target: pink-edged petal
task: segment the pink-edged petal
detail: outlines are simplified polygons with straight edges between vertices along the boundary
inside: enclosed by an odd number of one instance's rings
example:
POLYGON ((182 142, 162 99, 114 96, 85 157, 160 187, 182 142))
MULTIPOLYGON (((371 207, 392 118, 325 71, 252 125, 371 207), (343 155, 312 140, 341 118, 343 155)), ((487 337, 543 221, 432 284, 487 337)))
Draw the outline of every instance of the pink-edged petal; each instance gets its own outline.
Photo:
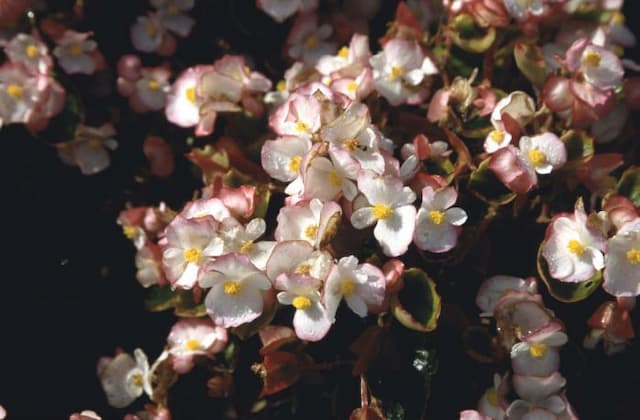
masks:
POLYGON ((374 236, 382 247, 384 254, 388 256, 398 256, 404 254, 412 241, 415 230, 415 223, 416 211, 415 207, 411 205, 395 208, 389 218, 379 220, 374 229, 374 236))

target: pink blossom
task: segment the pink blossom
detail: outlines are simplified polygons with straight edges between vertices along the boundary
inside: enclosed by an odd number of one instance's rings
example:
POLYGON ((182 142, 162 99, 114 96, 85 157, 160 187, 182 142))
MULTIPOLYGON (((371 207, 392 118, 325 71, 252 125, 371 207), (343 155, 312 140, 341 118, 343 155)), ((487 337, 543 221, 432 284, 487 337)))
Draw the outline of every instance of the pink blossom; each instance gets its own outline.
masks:
POLYGON ((318 5, 318 0, 257 0, 257 7, 270 16, 279 23, 283 22, 288 18, 298 12, 309 12, 315 10, 318 5))
POLYGON ((72 141, 59 145, 58 152, 61 159, 67 164, 79 167, 82 173, 86 175, 93 175, 106 169, 110 164, 110 158, 107 150, 115 150, 117 147, 117 141, 113 138, 116 133, 115 129, 109 122, 99 127, 92 127, 79 124, 76 129, 76 138, 72 141))
POLYGON ((0 68, 0 124, 25 123, 29 122, 32 117, 41 98, 41 93, 48 82, 47 76, 40 76, 32 75, 22 64, 6 62, 0 68))
POLYGON ((140 349, 134 349, 135 360, 129 353, 121 353, 112 358, 102 358, 98 364, 98 377, 100 381, 107 398, 109 405, 118 408, 122 408, 128 406, 138 398, 145 392, 150 396, 152 393, 150 381, 149 365, 146 354, 140 349))
POLYGON ((309 14, 300 14, 295 20, 286 42, 288 56, 296 60, 300 60, 309 66, 314 66, 320 57, 330 54, 335 51, 336 47, 334 43, 327 41, 332 33, 332 29, 330 25, 326 24, 318 25, 318 16, 314 13, 309 14))
POLYGON ((301 202, 294 206, 286 206, 281 208, 277 217, 278 224, 274 236, 277 241, 299 240, 303 240, 308 242, 316 248, 318 248, 325 243, 326 231, 329 224, 334 223, 341 218, 342 211, 339 205, 334 202, 326 202, 324 203, 317 199, 314 199, 309 202, 301 202))
POLYGON ((96 41, 88 39, 92 33, 82 33, 71 30, 67 30, 57 41, 57 45, 52 52, 58 58, 58 64, 69 74, 93 74, 97 68, 97 63, 93 54, 97 47, 96 41))
POLYGON ((266 172, 272 177, 281 181, 288 182, 292 181, 301 176, 301 171, 302 163, 311 148, 311 141, 305 137, 289 136, 284 136, 274 140, 267 140, 262 147, 261 155, 262 165, 266 172))
POLYGON ((200 115, 199 110, 202 100, 198 97, 197 88, 200 78, 205 71, 211 71, 213 67, 201 65, 189 68, 182 72, 174 82, 167 95, 165 113, 168 120, 173 123, 182 127, 192 127, 197 125, 200 120, 200 115))
POLYGON ((187 373, 193 367, 196 357, 200 356, 211 357, 224 349, 227 343, 227 332, 224 328, 214 325, 211 320, 207 319, 188 318, 179 320, 172 328, 167 339, 169 353, 172 357, 173 368, 179 373, 187 373))
POLYGON ((10 40, 5 47, 5 51, 10 61, 23 64, 28 71, 36 73, 48 74, 53 64, 46 45, 41 41, 30 35, 23 33, 18 33, 15 37, 10 40))
POLYGON ((524 159, 518 149, 510 145, 500 149, 493 154, 489 163, 489 167, 503 184, 512 191, 518 194, 524 194, 530 191, 537 183, 537 177, 533 169, 524 159))
POLYGON ((132 43, 136 50, 149 53, 154 51, 161 47, 165 33, 165 29, 161 23, 158 15, 154 13, 147 16, 139 16, 134 24, 133 23, 130 30, 132 43))
POLYGON ((524 159, 533 169, 537 174, 548 174, 564 165, 567 159, 566 153, 566 148, 563 142, 554 134, 550 132, 547 132, 542 134, 531 137, 524 136, 520 138, 519 144, 520 152, 524 159))
POLYGON ((427 186, 422 191, 422 204, 417 214, 415 236, 415 243, 418 248, 432 252, 440 253, 449 251, 456 246, 457 240, 461 225, 465 223, 467 219, 467 215, 465 211, 458 207, 452 207, 457 199, 457 193, 454 187, 449 187, 436 191, 431 187, 427 186))
POLYGON ((185 13, 191 10, 194 6, 195 0, 151 0, 151 4, 158 10, 158 14, 161 24, 166 28, 181 37, 187 37, 191 31, 196 21, 185 13))
POLYGON ((155 285, 161 285, 167 282, 164 273, 162 265, 162 252, 159 246, 153 243, 149 242, 137 251, 135 258, 136 271, 136 278, 141 285, 146 288, 155 285))
POLYGON ((624 70, 619 58, 612 52, 592 43, 586 39, 579 39, 567 50, 565 64, 570 71, 583 76, 587 82, 597 88, 606 90, 613 88, 621 83, 624 74, 624 70))

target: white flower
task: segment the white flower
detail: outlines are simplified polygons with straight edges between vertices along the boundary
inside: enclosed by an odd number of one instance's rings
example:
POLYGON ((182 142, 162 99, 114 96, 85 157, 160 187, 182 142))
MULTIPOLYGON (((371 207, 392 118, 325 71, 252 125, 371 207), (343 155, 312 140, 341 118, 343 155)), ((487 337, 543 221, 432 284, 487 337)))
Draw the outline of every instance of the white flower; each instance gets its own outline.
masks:
POLYGON ((498 150, 507 146, 511 143, 512 137, 510 133, 501 129, 493 129, 487 136, 483 145, 484 149, 487 153, 493 153, 498 150))
POLYGON ((121 353, 113 358, 104 358, 99 362, 98 371, 98 376, 108 401, 111 406, 118 408, 122 408, 128 406, 145 392, 150 396, 152 395, 149 373, 149 366, 147 357, 141 349, 134 349, 135 360, 129 353, 121 353))
POLYGON ((10 61, 22 63, 29 71, 36 73, 47 74, 52 66, 52 62, 51 58, 48 54, 48 49, 46 45, 39 40, 30 35, 23 33, 19 33, 6 44, 5 51, 10 61))
POLYGON ((519 375, 529 375, 541 377, 545 377, 558 370, 560 364, 560 360, 558 347, 563 346, 567 341, 567 337, 565 333, 559 331, 555 331, 549 334, 535 335, 528 340, 514 344, 511 350, 512 367, 515 373, 519 375))
POLYGON ((328 40, 333 31, 332 27, 328 24, 318 25, 317 19, 317 15, 315 14, 302 14, 297 17, 287 39, 288 51, 288 56, 296 60, 299 60, 310 66, 314 66, 320 57, 330 54, 335 51, 336 46, 328 40))
POLYGON ((257 0, 257 6, 279 23, 284 22, 289 17, 298 12, 308 12, 316 8, 318 4, 318 0, 257 0))
POLYGON ((412 204, 417 197, 410 187, 403 187, 401 180, 392 176, 381 177, 370 171, 363 171, 358 178, 358 187, 370 204, 357 210, 351 215, 351 223, 357 229, 362 229, 375 224, 374 235, 386 256, 399 256, 406 252, 414 234, 416 209, 412 204))
POLYGON ((499 374, 495 373, 494 376, 494 381, 493 386, 486 390, 478 403, 478 411, 484 415, 489 417, 494 420, 504 420, 506 416, 504 409, 500 405, 498 393, 502 380, 499 374))
POLYGON ((324 201, 337 200, 342 193, 348 200, 352 200, 357 194, 357 188, 355 184, 352 180, 356 178, 359 170, 357 163, 342 165, 334 165, 334 162, 324 157, 317 156, 311 159, 306 168, 303 176, 304 190, 304 197, 307 199, 319 199, 324 201))
POLYGON ((274 234, 276 241, 302 240, 306 241, 316 248, 318 248, 323 244, 326 234, 326 230, 329 223, 335 222, 335 218, 340 218, 342 214, 342 209, 337 203, 333 202, 322 203, 319 199, 314 199, 307 203, 300 203, 294 206, 286 206, 281 208, 277 218, 278 225, 274 234))
POLYGON ((274 281, 283 273, 296 274, 301 274, 321 280, 325 279, 330 271, 333 264, 333 258, 327 252, 314 250, 313 246, 306 241, 294 240, 290 240, 277 243, 267 263, 266 272, 269 278, 274 281))
POLYGON ((188 36, 192 28, 195 23, 194 19, 184 13, 191 10, 194 6, 195 0, 151 0, 151 4, 158 10, 158 14, 163 26, 182 37, 188 36))
POLYGON ((446 252, 455 247, 459 231, 459 227, 465 223, 467 219, 467 215, 465 211, 458 207, 451 207, 457 201, 457 193, 454 187, 448 187, 436 192, 432 187, 427 186, 422 191, 422 203, 417 215, 415 235, 415 243, 418 248, 432 252, 446 252))
POLYGON ((482 311, 481 316, 492 316, 497 303, 504 294, 509 291, 518 291, 527 292, 533 295, 537 293, 537 284, 534 278, 524 279, 517 277, 505 275, 496 275, 486 279, 481 285, 477 292, 476 303, 482 311))
POLYGON ((91 53, 96 49, 97 45, 95 41, 87 39, 91 33, 79 33, 68 29, 63 36, 57 41, 57 45, 52 53, 58 58, 58 63, 67 73, 72 74, 78 73, 87 74, 92 74, 96 69, 96 65, 91 53))
POLYGON ((263 235, 266 229, 266 222, 260 218, 255 218, 248 222, 245 226, 232 217, 229 217, 224 220, 219 229, 219 233, 224 242, 223 253, 237 252, 248 256, 253 264, 258 268, 262 270, 266 268, 266 263, 275 245, 275 241, 257 241, 257 239, 263 235))
POLYGON ((634 297, 640 294, 640 218, 636 218, 635 220, 628 222, 619 229, 615 236, 608 240, 608 248, 606 256, 604 274, 604 282, 603 287, 609 293, 617 297, 634 297))
POLYGON ((495 106, 490 117, 492 125, 499 130, 506 131, 505 124, 503 120, 503 114, 507 114, 509 117, 517 122, 521 128, 528 124, 534 116, 536 107, 533 99, 527 94, 521 91, 514 91, 507 96, 501 99, 495 106))
POLYGON ((596 272, 604 267, 604 259, 603 252, 606 247, 606 241, 601 232, 587 225, 587 217, 583 209, 577 206, 573 215, 556 217, 554 221, 548 226, 548 234, 543 247, 542 254, 548 264, 550 273, 552 277, 564 282, 583 282, 591 278, 596 272))
POLYGON ((202 102, 197 95, 197 85, 202 74, 205 70, 207 66, 195 66, 187 69, 178 76, 167 95, 165 113, 166 116, 169 121, 182 127, 192 127, 198 124, 200 117, 199 109, 202 102))
POLYGON ((525 161, 539 174, 548 174, 561 167, 566 163, 567 157, 566 148, 564 144, 555 134, 549 132, 531 137, 524 136, 520 138, 519 148, 525 161))
POLYGON ((385 292, 385 277, 382 271, 373 265, 366 263, 358 265, 358 259, 352 255, 340 259, 332 269, 327 279, 324 294, 324 300, 330 314, 334 316, 343 297, 351 310, 361 317, 366 317, 368 305, 378 306, 382 304, 385 292))
POLYGON ((132 25, 130 30, 132 43, 135 49, 144 52, 154 52, 161 44, 165 30, 156 14, 154 14, 147 16, 139 16, 134 24, 132 25))
POLYGON ((290 182, 300 178, 301 183, 301 165, 307 154, 311 148, 311 141, 303 137, 290 137, 286 136, 273 140, 266 140, 261 151, 261 160, 262 166, 270 176, 281 181, 290 182))
POLYGON ((263 271, 254 266, 246 255, 235 253, 222 256, 207 264, 199 281, 200 287, 211 288, 205 299, 205 304, 208 313, 215 324, 226 328, 238 326, 252 321, 261 315, 263 310, 263 291, 271 289, 271 283, 263 271))

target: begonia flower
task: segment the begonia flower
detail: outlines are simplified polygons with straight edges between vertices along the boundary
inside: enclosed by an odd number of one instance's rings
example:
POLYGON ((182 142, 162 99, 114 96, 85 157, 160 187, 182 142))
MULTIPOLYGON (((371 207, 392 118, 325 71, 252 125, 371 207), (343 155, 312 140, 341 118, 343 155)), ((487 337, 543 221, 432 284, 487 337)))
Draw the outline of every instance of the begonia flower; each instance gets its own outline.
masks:
POLYGON ((417 213, 415 235, 415 239, 416 246, 420 249, 439 253, 448 251, 455 247, 459 233, 459 227, 467 221, 467 213, 462 209, 458 207, 452 207, 455 203, 457 199, 457 193, 454 187, 448 187, 439 191, 435 191, 432 187, 427 186, 422 191, 422 203, 420 208, 417 213))
POLYGON ((42 76, 33 76, 22 64, 6 62, 0 68, 0 124, 4 125, 15 123, 27 123, 32 117, 41 98, 40 93, 44 82, 46 84, 46 77, 42 76))
MULTIPOLYGON (((343 194, 347 200, 352 200, 357 194, 357 188, 353 180, 357 178, 359 171, 359 164, 349 160, 348 155, 342 160, 343 164, 334 164, 335 160, 318 156, 310 159, 304 169, 303 180, 304 184, 303 193, 305 199, 318 199, 325 201, 336 200, 343 194)), ((340 151, 336 151, 334 155, 342 153, 340 151)))
POLYGON ((368 263, 358 264, 358 259, 354 256, 348 256, 340 259, 333 267, 327 278, 324 291, 324 301, 330 314, 334 316, 340 303, 344 299, 348 307, 355 313, 361 317, 366 317, 369 306, 377 307, 382 304, 385 294, 385 287, 386 281, 383 272, 377 267, 368 263))
POLYGON ((537 183, 537 176, 531 165, 524 159, 519 149, 509 144, 508 146, 497 150, 492 156, 489 163, 489 167, 503 184, 512 191, 518 194, 524 194, 530 191, 537 183))
POLYGON ((186 204, 180 215, 187 219, 200 218, 208 216, 212 217, 215 221, 220 222, 224 221, 227 218, 232 216, 229 210, 221 199, 213 197, 215 198, 205 198, 192 201, 186 204))
POLYGON ((193 367, 196 357, 200 356, 211 357, 225 348, 228 339, 227 332, 224 328, 214 325, 210 319, 187 318, 180 320, 174 324, 167 338, 168 351, 172 358, 172 364, 175 370, 179 373, 186 373, 193 367))
POLYGON ((318 0, 257 0, 257 7, 262 10, 280 24, 288 18, 298 12, 310 12, 317 8, 318 4, 318 0))
POLYGON ((537 401, 527 401, 520 399, 513 401, 507 409, 507 415, 509 420, 557 420, 564 417, 559 416, 566 411, 567 407, 565 401, 559 395, 552 395, 547 398, 537 401))
POLYGON ((284 182, 289 182, 301 176, 300 171, 302 162, 311 148, 311 141, 305 137, 289 136, 285 136, 274 140, 267 140, 263 145, 261 153, 261 158, 262 166, 271 177, 284 182))
MULTIPOLYGON (((566 385, 566 379, 557 371, 546 377, 515 375, 513 377, 513 385, 516 392, 522 399, 531 403, 539 403, 544 404, 544 401, 556 394, 566 385)), ((510 418, 509 410, 507 410, 507 414, 510 418)))
POLYGON ((416 210, 412 204, 416 198, 415 193, 408 187, 403 187, 401 180, 392 176, 379 176, 369 171, 364 171, 358 178, 358 188, 368 200, 369 205, 356 210, 351 216, 351 222, 356 229, 362 229, 375 224, 374 235, 378 242, 382 246, 384 254, 388 256, 398 256, 404 254, 412 240, 414 235, 416 210))
POLYGON ((624 74, 624 70, 619 58, 612 52, 592 43, 586 39, 579 39, 566 51, 566 66, 570 71, 578 73, 582 75, 588 83, 600 89, 609 89, 613 88, 621 83, 624 74))
POLYGON ((147 16, 139 16, 130 29, 132 44, 136 50, 149 53, 157 50, 162 45, 165 34, 165 30, 160 21, 160 17, 156 14, 151 14, 147 16))
POLYGON ((136 272, 136 278, 143 287, 147 288, 153 285, 160 285, 167 282, 166 281, 162 265, 162 253, 159 247, 152 243, 148 243, 137 251, 135 258, 136 272))
POLYGON ((487 136, 483 144, 484 150, 488 153, 493 153, 500 149, 505 147, 509 145, 512 140, 512 136, 509 132, 499 129, 493 129, 487 136))
POLYGON ((511 348, 511 353, 512 367, 514 372, 519 375, 529 375, 541 377, 545 377, 558 370, 560 363, 560 359, 558 347, 564 345, 567 341, 567 337, 564 332, 556 331, 550 334, 535 336, 528 340, 517 343, 511 348))
POLYGON ((493 420, 504 420, 506 416, 505 411, 500 404, 498 391, 501 385, 502 379, 500 375, 494 373, 493 382, 493 386, 487 389, 478 403, 478 411, 483 415, 487 416, 493 420))
POLYGON ((200 115, 199 111, 202 101, 198 96, 197 91, 197 86, 203 73, 211 70, 211 66, 198 65, 187 69, 179 75, 172 85, 167 95, 166 102, 165 114, 168 120, 173 123, 182 127, 192 127, 197 125, 200 120, 200 115))
POLYGON ((262 314, 264 303, 263 291, 271 289, 271 283, 264 272, 255 267, 246 255, 231 253, 218 258, 214 261, 209 262, 204 268, 199 283, 202 288, 210 288, 205 299, 205 304, 207 312, 216 325, 227 328, 234 327, 253 321, 262 314))
POLYGON ((200 269, 210 257, 216 257, 222 254, 223 248, 223 242, 217 231, 218 223, 211 217, 203 217, 191 219, 179 215, 167 226, 165 234, 167 242, 163 252, 163 263, 166 275, 172 286, 187 289, 191 289, 196 283, 200 277, 200 269))
POLYGON ((335 202, 323 202, 318 199, 314 199, 309 202, 303 203, 299 203, 294 206, 286 206, 281 208, 277 218, 278 224, 274 234, 276 241, 302 240, 306 241, 316 248, 318 248, 326 242, 328 238, 327 228, 336 223, 336 219, 339 220, 342 213, 341 207, 335 202))
POLYGON ((296 60, 300 60, 309 66, 314 66, 320 57, 330 54, 336 50, 336 46, 328 40, 332 33, 332 27, 327 24, 318 25, 318 16, 314 13, 309 14, 302 14, 297 17, 289 34, 286 44, 288 47, 287 52, 290 57, 296 60))
POLYGON ((315 250, 313 246, 306 241, 292 240, 294 241, 283 241, 276 244, 267 263, 266 270, 267 275, 273 282, 282 274, 300 274, 320 280, 324 281, 332 268, 333 262, 333 258, 325 251, 321 251, 315 250))
POLYGON ((115 150, 118 145, 117 141, 113 138, 116 133, 115 128, 109 122, 99 127, 92 127, 79 124, 76 128, 76 136, 74 140, 70 142, 60 144, 58 147, 58 153, 63 162, 70 165, 78 166, 83 174, 88 175, 92 175, 100 172, 106 169, 110 164, 110 157, 107 150, 115 150))
POLYGON ((93 54, 97 47, 96 41, 88 39, 92 33, 82 33, 70 30, 67 30, 60 39, 57 40, 57 44, 52 53, 58 58, 58 64, 69 74, 93 74, 97 67, 93 54))
POLYGON ((482 311, 482 315, 492 315, 496 304, 505 292, 512 290, 523 291, 534 295, 537 291, 537 284, 534 278, 523 279, 523 278, 505 275, 496 275, 486 279, 479 287, 476 298, 476 303, 482 311))
POLYGON ((305 95, 298 93, 294 93, 273 113, 269 120, 269 124, 276 133, 282 136, 295 136, 310 139, 314 133, 320 129, 321 125, 321 106, 319 101, 315 96, 305 95))
POLYGON ((548 227, 546 236, 542 251, 542 255, 547 262, 551 276, 556 279, 563 282, 577 283, 586 281, 604 267, 604 257, 603 252, 606 248, 606 241, 602 233, 587 223, 587 216, 582 208, 577 205, 573 215, 560 215, 555 218, 548 227))
POLYGON ((520 138, 519 147, 523 157, 538 174, 548 174, 564 165, 567 159, 567 154, 565 145, 555 134, 549 132, 531 137, 524 136, 520 138))
POLYGON ((4 50, 10 61, 17 63, 22 63, 27 70, 34 73, 48 74, 53 64, 46 45, 41 41, 30 35, 23 33, 19 33, 7 43, 4 50))
POLYGON ((291 274, 285 273, 278 276, 275 283, 276 289, 281 291, 277 294, 278 302, 284 305, 292 305, 295 309, 295 313, 293 319, 293 324, 296 334, 300 339, 310 341, 318 341, 324 337, 330 328, 332 323, 332 318, 321 302, 321 296, 319 290, 322 284, 319 279, 302 274, 291 274))
POLYGON ((640 218, 636 218, 622 226, 613 237, 608 240, 607 251, 605 258, 604 280, 603 287, 607 292, 617 297, 634 297, 640 294, 640 218))
POLYGON ((158 10, 158 14, 160 21, 164 27, 170 30, 181 37, 185 37, 189 35, 195 22, 196 21, 185 13, 191 10, 194 6, 196 0, 151 0, 151 4, 158 10))
POLYGON ((438 70, 433 62, 429 57, 425 57, 419 45, 414 41, 395 38, 384 44, 382 51, 371 57, 370 62, 373 68, 373 77, 376 90, 392 105, 396 106, 405 103, 413 104, 420 103, 426 95, 426 90, 420 86, 426 76, 437 74, 438 70))
POLYGON ((132 109, 137 112, 156 111, 163 109, 165 106, 167 93, 170 88, 169 79, 171 75, 170 70, 164 67, 158 67, 154 68, 145 68, 141 69, 141 78, 135 82, 135 90, 129 98, 129 102, 132 109))
POLYGON ((224 242, 223 253, 237 252, 248 256, 253 264, 261 270, 265 269, 267 261, 275 245, 275 241, 256 241, 265 233, 266 227, 266 222, 260 218, 254 218, 245 225, 242 224, 232 217, 225 218, 220 227, 220 235, 224 242))
POLYGON ((152 395, 150 380, 149 365, 146 354, 140 349, 134 349, 135 360, 129 353, 121 353, 112 358, 104 358, 99 361, 98 368, 98 375, 103 389, 107 397, 108 404, 116 408, 122 408, 128 406, 144 393, 150 396, 152 395))
POLYGON ((521 91, 515 91, 497 102, 491 114, 491 122, 495 129, 503 132, 513 129, 508 122, 504 120, 504 114, 506 114, 510 120, 515 121, 520 129, 527 125, 533 118, 535 113, 535 102, 529 95, 521 91))

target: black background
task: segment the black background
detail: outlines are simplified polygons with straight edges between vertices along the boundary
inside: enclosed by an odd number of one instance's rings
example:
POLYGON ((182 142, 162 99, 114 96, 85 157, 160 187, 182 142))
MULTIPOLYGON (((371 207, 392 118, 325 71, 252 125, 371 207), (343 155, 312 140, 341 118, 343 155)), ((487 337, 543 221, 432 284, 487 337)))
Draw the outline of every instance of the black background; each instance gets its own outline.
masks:
MULTIPOLYGON (((141 185, 133 178, 146 175, 140 146, 145 133, 163 130, 152 115, 133 120, 123 118, 119 127, 120 150, 113 154, 112 167, 103 173, 88 177, 61 163, 52 147, 27 135, 21 127, 9 126, 0 131, 2 187, 2 249, 0 256, 0 402, 7 410, 10 418, 65 418, 73 412, 92 408, 108 419, 121 418, 124 411, 109 409, 95 374, 96 360, 102 355, 111 355, 118 345, 128 351, 140 346, 154 358, 161 349, 173 320, 169 313, 149 314, 143 307, 145 292, 134 279, 134 250, 115 222, 118 213, 130 199, 135 205, 152 204, 164 199, 176 206, 188 198, 198 181, 181 158, 175 176, 167 181, 148 179, 141 185)), ((637 419, 637 399, 640 395, 640 354, 637 343, 622 355, 610 359, 595 352, 586 357, 574 348, 586 331, 583 326, 569 331, 572 341, 563 360, 571 400, 582 419, 637 419)), ((228 41, 232 52, 246 53, 262 63, 271 61, 277 69, 279 50, 287 30, 255 10, 254 0, 212 1, 199 0, 194 38, 209 40, 196 45, 181 43, 177 54, 186 64, 211 62, 222 54, 221 39, 228 41)), ((473 407, 481 392, 472 383, 481 382, 485 387, 490 381, 489 369, 480 368, 463 354, 458 337, 440 335, 441 367, 434 383, 429 419, 455 419, 459 410, 473 407)), ((147 9, 144 1, 86 0, 85 27, 93 30, 100 49, 111 63, 131 49, 128 42, 129 24, 147 9)), ((512 245, 527 227, 512 224, 497 230, 494 241, 503 253, 504 271, 519 274, 519 263, 512 245)), ((561 319, 589 315, 597 301, 571 306, 554 305, 561 319)), ((189 395, 200 418, 216 418, 207 414, 202 383, 189 395)), ((629 27, 639 33, 640 17, 629 1, 625 9, 629 27)), ((534 226, 527 238, 541 234, 534 226)), ((393 5, 386 2, 385 11, 393 11, 393 5)), ((175 131, 178 137, 188 132, 175 131)), ((81 78, 79 83, 92 83, 81 78)))

